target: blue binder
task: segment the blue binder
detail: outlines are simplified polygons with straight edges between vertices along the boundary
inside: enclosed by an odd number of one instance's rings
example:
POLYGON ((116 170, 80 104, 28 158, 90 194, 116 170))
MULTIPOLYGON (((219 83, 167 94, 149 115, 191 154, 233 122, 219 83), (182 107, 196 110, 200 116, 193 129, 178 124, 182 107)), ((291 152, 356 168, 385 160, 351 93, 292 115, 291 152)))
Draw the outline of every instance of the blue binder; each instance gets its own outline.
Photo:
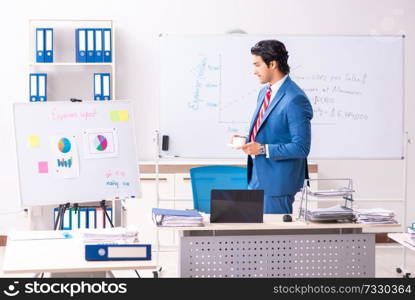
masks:
POLYGON ((101 73, 94 73, 94 94, 93 99, 96 100, 103 100, 102 93, 102 78, 101 73))
POLYGON ((80 208, 78 212, 78 220, 79 228, 82 229, 88 228, 87 223, 88 225, 88 210, 85 208, 80 208))
POLYGON ((45 30, 42 28, 36 28, 36 61, 37 63, 41 63, 45 62, 45 30))
POLYGON ((87 56, 86 61, 90 63, 93 62, 95 62, 95 31, 96 30, 88 28, 90 29, 86 29, 87 35, 87 40, 86 38, 87 44, 87 56))
POLYGON ((89 245, 85 245, 85 259, 88 261, 114 261, 137 260, 151 260, 151 244, 91 244, 89 245))
POLYGON ((111 100, 111 88, 110 73, 102 73, 102 99, 105 100, 111 100))
POLYGON ((95 62, 102 62, 104 61, 103 54, 103 40, 102 38, 103 34, 103 30, 101 29, 95 29, 95 62))
POLYGON ((87 224, 88 228, 96 228, 96 210, 93 208, 89 208, 88 211, 88 215, 87 213, 88 220, 87 224))
POLYGON ((109 28, 104 28, 103 31, 103 45, 104 57, 103 61, 106 62, 112 62, 112 38, 111 29, 109 28))
POLYGON ((29 76, 29 100, 30 102, 34 102, 38 101, 38 78, 37 74, 33 73, 30 73, 29 76))
POLYGON ((45 53, 45 57, 44 62, 48 63, 52 63, 54 59, 53 42, 53 29, 51 28, 46 28, 44 29, 45 33, 44 44, 45 53))
POLYGON ((87 38, 86 29, 82 29, 80 28, 75 30, 76 42, 76 62, 84 63, 87 61, 86 58, 86 54, 87 38))
POLYGON ((47 74, 45 73, 38 73, 37 76, 38 94, 38 101, 46 101, 47 99, 47 74))

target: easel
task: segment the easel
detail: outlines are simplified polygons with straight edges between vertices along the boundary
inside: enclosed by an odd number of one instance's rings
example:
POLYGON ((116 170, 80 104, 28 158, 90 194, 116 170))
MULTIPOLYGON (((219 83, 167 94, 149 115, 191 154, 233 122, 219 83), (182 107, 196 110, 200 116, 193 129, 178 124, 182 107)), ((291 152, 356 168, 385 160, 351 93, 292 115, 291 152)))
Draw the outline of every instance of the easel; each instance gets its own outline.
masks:
MULTIPOLYGON (((63 230, 63 226, 64 216, 65 212, 70 209, 70 203, 68 202, 69 203, 59 205, 59 210, 54 226, 54 230, 63 230), (58 226, 59 223, 59 228, 58 226)), ((113 229, 114 225, 107 211, 107 207, 106 200, 102 200, 99 207, 103 209, 104 213, 104 224, 105 226, 107 219, 113 229)), ((77 213, 80 208, 97 208, 94 206, 78 206, 80 205, 76 203, 71 207, 75 209, 75 213, 77 213)))

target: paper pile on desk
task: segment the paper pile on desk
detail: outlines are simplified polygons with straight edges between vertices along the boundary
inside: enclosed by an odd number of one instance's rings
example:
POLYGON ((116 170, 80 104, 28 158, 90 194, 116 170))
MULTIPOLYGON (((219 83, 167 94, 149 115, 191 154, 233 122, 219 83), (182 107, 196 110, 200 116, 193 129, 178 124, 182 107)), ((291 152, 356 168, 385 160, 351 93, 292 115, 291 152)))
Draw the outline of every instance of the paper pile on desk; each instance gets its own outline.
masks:
POLYGON ((411 239, 415 242, 415 228, 411 227, 407 227, 409 228, 407 230, 409 235, 411 239))
POLYGON ((84 229, 77 231, 84 243, 131 243, 138 242, 138 231, 136 227, 130 226, 126 228, 120 227, 100 229, 84 229))
POLYGON ((314 209, 307 210, 307 218, 309 221, 318 222, 342 221, 352 221, 353 219, 353 210, 349 208, 340 205, 336 205, 336 206, 326 208, 322 208, 314 209))
POLYGON ((354 192, 356 192, 354 190, 346 187, 341 187, 343 188, 335 189, 324 190, 312 191, 308 191, 308 194, 312 196, 327 197, 347 196, 348 196, 354 192))
POLYGON ((171 227, 192 227, 203 226, 203 217, 198 211, 194 210, 177 210, 169 209, 153 208, 152 212, 153 216, 153 220, 158 226, 171 227))
POLYGON ((397 224, 397 221, 395 219, 395 215, 393 211, 380 208, 374 208, 372 209, 358 209, 354 210, 354 212, 355 218, 357 223, 372 224, 397 224))

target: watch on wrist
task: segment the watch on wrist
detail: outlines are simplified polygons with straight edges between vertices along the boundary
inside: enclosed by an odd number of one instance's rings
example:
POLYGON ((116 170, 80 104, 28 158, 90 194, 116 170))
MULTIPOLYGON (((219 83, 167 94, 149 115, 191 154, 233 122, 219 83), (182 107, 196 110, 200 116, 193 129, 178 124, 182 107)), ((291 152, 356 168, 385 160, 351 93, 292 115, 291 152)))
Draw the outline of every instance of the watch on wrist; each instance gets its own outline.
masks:
POLYGON ((266 153, 265 145, 264 144, 260 144, 259 147, 259 154, 261 155, 265 155, 266 153))

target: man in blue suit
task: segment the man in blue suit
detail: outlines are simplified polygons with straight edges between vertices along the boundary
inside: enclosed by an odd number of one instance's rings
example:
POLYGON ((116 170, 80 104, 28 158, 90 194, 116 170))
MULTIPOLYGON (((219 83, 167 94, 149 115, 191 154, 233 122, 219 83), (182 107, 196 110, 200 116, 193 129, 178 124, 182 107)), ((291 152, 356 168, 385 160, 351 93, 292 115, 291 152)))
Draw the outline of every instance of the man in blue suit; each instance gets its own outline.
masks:
POLYGON ((311 137, 311 126, 310 122, 313 116, 313 112, 310 102, 303 91, 289 76, 288 53, 283 43, 276 40, 265 40, 257 43, 251 50, 254 68, 254 74, 258 76, 261 83, 266 85, 260 90, 257 101, 257 106, 250 125, 249 136, 246 144, 240 147, 248 156, 248 179, 249 189, 264 189, 264 213, 292 213, 292 206, 295 194, 303 187, 307 165, 306 159, 310 151, 311 137))

